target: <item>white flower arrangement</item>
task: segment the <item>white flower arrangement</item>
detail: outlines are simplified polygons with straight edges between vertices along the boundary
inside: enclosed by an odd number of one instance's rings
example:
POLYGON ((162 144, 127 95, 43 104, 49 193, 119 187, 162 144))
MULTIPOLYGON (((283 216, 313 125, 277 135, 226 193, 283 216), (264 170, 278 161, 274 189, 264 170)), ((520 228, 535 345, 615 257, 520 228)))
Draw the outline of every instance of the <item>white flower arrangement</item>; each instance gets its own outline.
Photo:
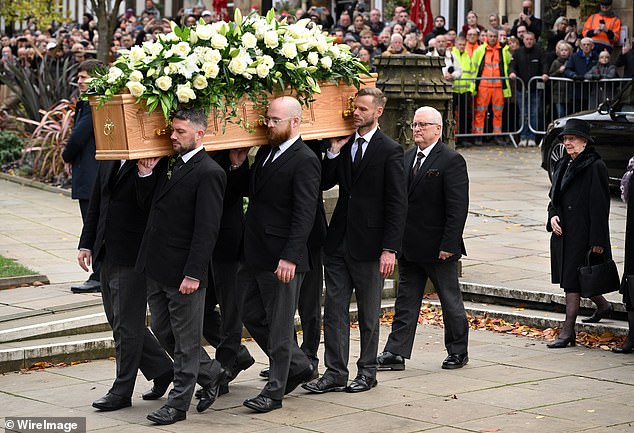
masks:
MULTIPOLYGON (((265 17, 253 13, 244 18, 237 9, 232 23, 218 22, 209 25, 201 21, 193 28, 179 27, 172 23, 172 33, 158 36, 158 42, 145 42, 128 50, 120 50, 121 55, 108 71, 104 71, 91 81, 87 95, 98 95, 100 105, 126 89, 137 98, 137 103, 144 103, 150 112, 160 107, 168 124, 175 111, 184 108, 200 109, 208 113, 213 107, 222 121, 242 123, 236 116, 240 98, 247 97, 257 105, 265 105, 268 94, 276 94, 290 87, 294 95, 303 103, 309 102, 313 94, 320 92, 319 81, 339 82, 360 87, 360 75, 368 75, 367 68, 351 54, 347 45, 333 45, 333 40, 307 18, 294 24, 276 21, 272 9, 265 17)), ((242 125, 248 128, 253 125, 242 125)))

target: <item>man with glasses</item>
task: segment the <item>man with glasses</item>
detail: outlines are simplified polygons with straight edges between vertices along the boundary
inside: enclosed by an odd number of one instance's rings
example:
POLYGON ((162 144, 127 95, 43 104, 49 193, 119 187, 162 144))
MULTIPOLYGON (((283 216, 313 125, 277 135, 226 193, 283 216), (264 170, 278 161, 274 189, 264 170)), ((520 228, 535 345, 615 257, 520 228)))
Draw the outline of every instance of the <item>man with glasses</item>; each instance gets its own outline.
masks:
POLYGON ((612 9, 612 0, 600 0, 600 11, 589 16, 586 21, 583 28, 582 33, 584 37, 588 37, 592 39, 594 44, 594 49, 597 54, 604 50, 608 50, 611 53, 615 44, 619 42, 621 23, 619 18, 612 9))
POLYGON ((468 196, 469 186, 466 162, 463 157, 440 141, 443 120, 440 113, 434 108, 426 106, 416 110, 412 124, 413 135, 416 146, 407 152, 404 159, 407 182, 408 207, 403 240, 402 253, 399 258, 399 288, 395 305, 395 313, 391 332, 383 352, 377 358, 378 370, 405 370, 405 358, 410 359, 416 331, 418 317, 426 283, 431 280, 440 299, 444 321, 445 345, 448 355, 442 364, 442 369, 455 369, 463 367, 468 361, 468 323, 458 280, 458 259, 466 253, 462 236, 467 216, 469 200, 468 196))
POLYGON ((246 160, 248 149, 237 149, 229 152, 232 164, 229 180, 233 174, 239 176, 248 192, 249 204, 246 216, 242 258, 238 269, 237 286, 242 292, 243 322, 251 335, 269 358, 269 375, 267 383, 258 396, 244 401, 245 406, 257 412, 268 412, 282 407, 282 398, 300 384, 312 378, 314 369, 310 361, 294 340, 294 316, 298 301, 299 290, 306 272, 310 270, 310 259, 307 243, 316 214, 320 180, 320 162, 316 155, 302 140, 299 132, 302 110, 299 102, 293 97, 281 97, 270 102, 265 120, 269 146, 261 146, 249 173, 245 175, 238 169, 246 160))
POLYGON ((479 46, 479 32, 475 29, 469 29, 466 36, 466 41, 465 50, 469 56, 469 57, 473 57, 474 52, 479 46))

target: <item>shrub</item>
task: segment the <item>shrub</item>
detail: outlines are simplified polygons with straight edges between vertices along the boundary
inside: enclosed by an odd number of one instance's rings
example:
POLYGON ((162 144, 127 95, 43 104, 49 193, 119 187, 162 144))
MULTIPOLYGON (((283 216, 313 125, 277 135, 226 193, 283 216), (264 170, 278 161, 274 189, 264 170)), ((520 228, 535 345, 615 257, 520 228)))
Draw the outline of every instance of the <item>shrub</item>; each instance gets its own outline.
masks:
POLYGON ((12 132, 6 131, 0 131, 0 164, 4 164, 16 161, 18 159, 22 156, 23 151, 24 147, 24 143, 22 139, 12 132))

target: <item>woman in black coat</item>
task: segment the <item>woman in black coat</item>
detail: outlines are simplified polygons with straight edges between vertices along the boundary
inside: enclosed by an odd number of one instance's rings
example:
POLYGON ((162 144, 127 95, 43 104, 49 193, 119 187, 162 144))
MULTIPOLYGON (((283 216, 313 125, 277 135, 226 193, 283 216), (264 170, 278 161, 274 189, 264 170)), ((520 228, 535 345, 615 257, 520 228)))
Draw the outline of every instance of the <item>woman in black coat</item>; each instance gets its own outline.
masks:
POLYGON ((631 353, 634 349, 634 300, 630 294, 628 286, 628 274, 630 279, 634 279, 634 156, 628 164, 628 170, 624 176, 621 183, 623 192, 622 197, 627 204, 626 228, 625 247, 625 260, 623 276, 623 280, 620 291, 623 295, 623 301, 627 311, 629 330, 626 342, 621 346, 612 348, 612 351, 616 353, 631 353))
MULTIPOLYGON (((575 324, 580 304, 580 289, 576 270, 585 263, 587 253, 590 248, 595 254, 604 254, 611 259, 611 252, 609 236, 609 214, 610 200, 607 167, 592 146, 586 146, 593 143, 590 133, 590 124, 580 119, 570 119, 560 135, 567 152, 557 163, 553 176, 548 209, 547 230, 552 232, 550 245, 552 282, 559 283, 565 292, 566 302, 566 319, 558 339, 548 344, 548 348, 561 348, 575 345, 575 324)), ((611 310, 611 306, 602 295, 590 298, 597 304, 597 309, 591 318, 583 320, 587 322, 597 322, 611 310)))

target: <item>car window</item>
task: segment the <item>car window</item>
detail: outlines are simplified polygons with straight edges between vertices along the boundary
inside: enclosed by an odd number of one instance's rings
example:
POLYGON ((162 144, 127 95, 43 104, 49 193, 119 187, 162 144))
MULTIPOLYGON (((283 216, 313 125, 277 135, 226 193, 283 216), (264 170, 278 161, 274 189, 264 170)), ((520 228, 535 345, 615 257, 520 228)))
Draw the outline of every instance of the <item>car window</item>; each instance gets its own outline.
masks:
POLYGON ((634 113, 634 92, 632 91, 633 87, 631 81, 623 90, 622 94, 620 95, 618 107, 616 107, 618 112, 627 113, 634 113))

